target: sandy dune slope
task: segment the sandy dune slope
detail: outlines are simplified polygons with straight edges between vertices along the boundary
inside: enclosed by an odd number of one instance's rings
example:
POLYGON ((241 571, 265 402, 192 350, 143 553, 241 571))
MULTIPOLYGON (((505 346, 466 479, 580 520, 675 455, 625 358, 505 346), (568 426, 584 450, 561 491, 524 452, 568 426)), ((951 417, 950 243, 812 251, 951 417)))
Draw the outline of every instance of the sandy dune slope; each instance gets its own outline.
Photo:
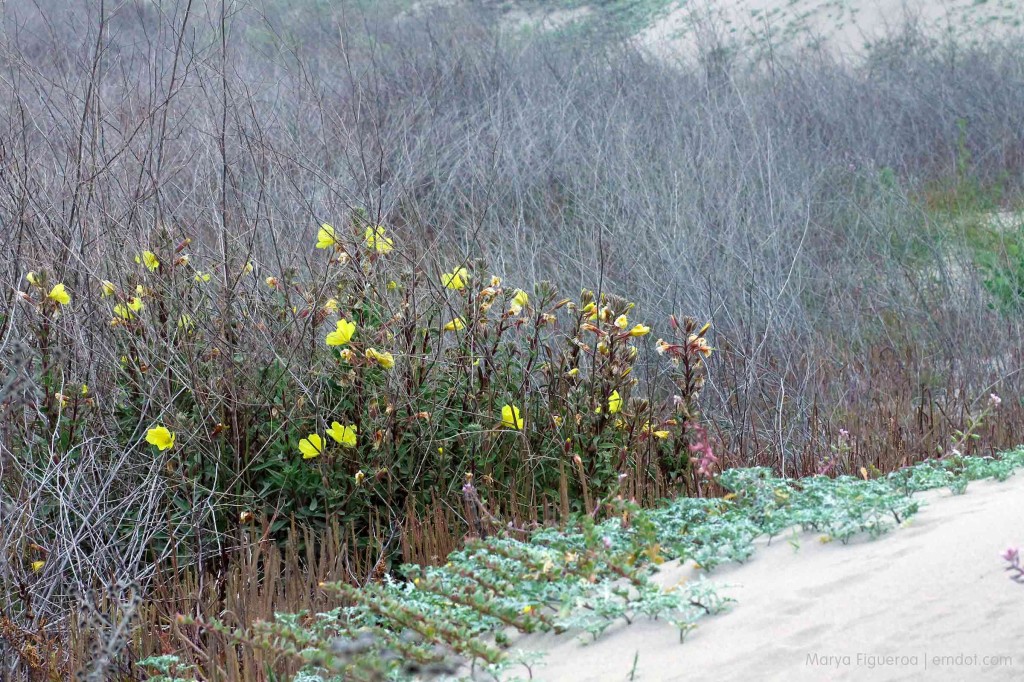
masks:
MULTIPOLYGON (((903 527, 879 539, 824 544, 812 533, 774 539, 770 546, 760 546, 748 564, 721 567, 709 575, 721 592, 738 600, 729 613, 706 618, 681 646, 676 630, 664 623, 643 621, 610 630, 595 642, 583 645, 573 636, 534 635, 517 642, 522 649, 547 652, 546 664, 534 669, 534 680, 628 681, 636 660, 634 680, 668 680, 1024 680, 1024 586, 1010 581, 1000 554, 1009 546, 1024 542, 1024 475, 1018 473, 1006 482, 974 482, 961 497, 944 490, 922 494, 927 505, 903 527)), ((667 563, 657 577, 665 586, 694 577, 693 567, 667 563)))
POLYGON ((666 12, 638 37, 640 44, 657 54, 667 57, 691 54, 698 40, 708 45, 714 38, 725 44, 764 48, 819 40, 839 53, 855 53, 910 17, 930 33, 951 33, 966 40, 984 40, 997 34, 1019 31, 1024 23, 1024 0, 689 0, 666 12))

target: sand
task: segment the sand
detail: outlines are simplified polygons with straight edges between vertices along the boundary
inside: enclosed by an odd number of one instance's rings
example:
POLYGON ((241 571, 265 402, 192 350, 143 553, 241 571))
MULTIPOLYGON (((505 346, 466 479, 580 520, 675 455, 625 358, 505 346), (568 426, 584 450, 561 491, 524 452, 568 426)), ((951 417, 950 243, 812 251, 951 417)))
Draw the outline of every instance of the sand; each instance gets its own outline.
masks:
MULTIPOLYGON (((529 635, 514 645, 526 651, 546 651, 545 664, 534 667, 534 679, 575 681, 668 680, 1024 680, 1024 586, 1010 581, 1000 554, 1009 546, 1024 545, 1024 474, 1017 474, 1005 482, 971 482, 965 495, 957 496, 946 490, 923 493, 924 508, 901 527, 876 540, 858 539, 847 545, 821 542, 811 533, 777 538, 767 547, 763 540, 748 564, 722 566, 709 574, 721 593, 737 599, 730 612, 702 619, 681 645, 677 631, 663 622, 639 621, 610 629, 594 642, 584 644, 573 635, 529 635)), ((663 565, 656 579, 665 586, 694 577, 694 567, 673 563, 663 565)), ((525 678, 523 668, 511 672, 525 678)))
POLYGON ((952 34, 962 39, 984 41, 993 36, 1020 31, 1024 18, 1024 0, 687 0, 661 15, 638 36, 638 43, 656 55, 668 58, 693 56, 696 43, 711 44, 713 36, 723 44, 765 50, 771 45, 778 46, 816 42, 837 53, 855 55, 862 53, 865 47, 910 18, 929 34, 952 34))

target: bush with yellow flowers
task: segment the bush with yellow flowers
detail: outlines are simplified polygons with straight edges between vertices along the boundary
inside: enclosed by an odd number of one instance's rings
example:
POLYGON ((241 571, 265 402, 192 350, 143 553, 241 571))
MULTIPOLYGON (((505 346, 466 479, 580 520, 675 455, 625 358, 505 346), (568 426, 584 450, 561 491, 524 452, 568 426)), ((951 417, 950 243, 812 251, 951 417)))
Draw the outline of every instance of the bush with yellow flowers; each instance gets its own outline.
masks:
MULTIPOLYGON (((270 535, 282 538, 293 524, 317 526, 338 521, 383 545, 408 514, 442 506, 462 511, 469 502, 491 523, 520 523, 556 518, 575 512, 598 514, 601 502, 616 495, 646 503, 674 492, 699 492, 715 463, 700 423, 698 399, 704 380, 708 325, 672 318, 660 336, 626 299, 587 290, 570 299, 546 284, 508 283, 475 260, 423 265, 406 260, 398 233, 357 211, 336 224, 320 224, 310 245, 311 263, 304 271, 194 255, 190 238, 165 232, 119 272, 73 293, 102 316, 103 352, 93 358, 102 388, 90 414, 78 413, 75 430, 65 432, 70 448, 93 427, 160 465, 166 509, 179 533, 193 534, 196 543, 231 532, 244 519, 264 522, 270 535)), ((33 342, 44 357, 54 348, 54 320, 71 301, 71 289, 34 273, 25 300, 34 310, 33 342)), ((43 382, 47 412, 62 420, 58 396, 71 378, 64 376, 43 382)))

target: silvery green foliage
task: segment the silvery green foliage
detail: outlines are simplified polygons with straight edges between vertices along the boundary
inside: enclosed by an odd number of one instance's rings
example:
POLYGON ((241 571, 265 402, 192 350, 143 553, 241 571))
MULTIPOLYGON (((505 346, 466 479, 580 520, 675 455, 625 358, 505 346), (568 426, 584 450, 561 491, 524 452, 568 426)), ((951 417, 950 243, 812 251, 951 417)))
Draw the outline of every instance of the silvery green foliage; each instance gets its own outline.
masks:
POLYGON ((608 519, 598 524, 587 516, 564 529, 548 528, 537 531, 526 542, 510 538, 490 538, 453 553, 443 567, 403 566, 404 580, 391 579, 359 589, 339 587, 354 605, 316 616, 313 624, 296 616, 278 619, 276 637, 298 651, 308 663, 305 680, 376 679, 421 679, 449 674, 468 661, 480 672, 517 674, 535 662, 535 657, 513 649, 515 632, 564 632, 595 638, 615 623, 631 623, 638 618, 661 619, 679 629, 681 641, 701 618, 721 612, 733 600, 719 594, 714 583, 703 578, 665 589, 650 579, 664 560, 691 560, 707 572, 726 562, 743 562, 750 558, 756 538, 777 536, 789 529, 812 531, 845 543, 862 532, 873 538, 888 532, 920 509, 911 493, 942 486, 960 490, 970 481, 985 478, 1004 480, 1024 464, 1024 448, 994 458, 961 456, 925 462, 877 479, 817 476, 796 480, 778 478, 766 467, 723 471, 718 480, 731 493, 722 499, 677 498, 659 509, 645 510, 619 500, 608 503, 608 519))

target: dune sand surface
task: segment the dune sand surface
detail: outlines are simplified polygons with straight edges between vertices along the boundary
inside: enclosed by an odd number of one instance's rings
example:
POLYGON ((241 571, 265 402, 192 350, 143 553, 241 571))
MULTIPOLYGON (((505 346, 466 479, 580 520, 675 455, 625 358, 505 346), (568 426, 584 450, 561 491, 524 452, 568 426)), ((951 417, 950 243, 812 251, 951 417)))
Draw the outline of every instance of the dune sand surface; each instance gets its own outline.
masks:
MULTIPOLYGON (((848 544, 824 543, 812 532, 777 537, 768 545, 763 539, 747 564, 721 566, 707 576, 719 586, 719 593, 737 599, 728 613, 704 618, 680 645, 678 632, 665 622, 643 620, 615 626, 589 644, 571 634, 526 636, 514 645, 525 650, 546 652, 545 663, 534 668, 534 679, 576 681, 731 680, 1024 680, 1024 586, 1010 581, 1001 552, 1024 541, 1024 474, 1017 474, 1005 482, 972 482, 963 496, 944 490, 919 494, 925 506, 901 527, 875 540, 859 537, 848 544)), ((674 562, 663 565, 655 579, 665 586, 695 578, 696 568, 674 562)), ((513 673, 525 678, 522 667, 513 673)))
POLYGON ((817 42, 839 53, 856 54, 891 30, 910 19, 929 34, 947 33, 966 40, 985 40, 997 35, 1020 31, 1024 22, 1024 0, 685 0, 661 15, 638 36, 639 44, 663 57, 690 56, 698 42, 708 46, 709 41, 765 49, 770 45, 804 44, 817 42))

